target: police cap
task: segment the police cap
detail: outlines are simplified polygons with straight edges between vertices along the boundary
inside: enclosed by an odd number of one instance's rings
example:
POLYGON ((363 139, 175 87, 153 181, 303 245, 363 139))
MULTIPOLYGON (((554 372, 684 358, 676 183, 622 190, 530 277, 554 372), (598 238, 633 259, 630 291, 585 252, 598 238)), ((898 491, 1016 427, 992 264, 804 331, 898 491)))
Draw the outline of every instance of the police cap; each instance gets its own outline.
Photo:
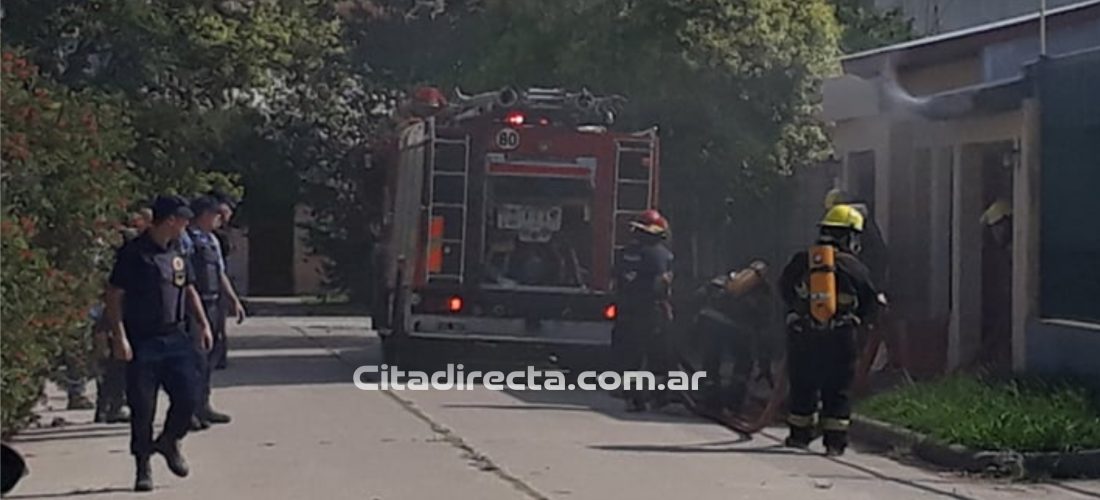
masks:
POLYGON ((194 214, 188 206, 188 201, 179 196, 173 195, 161 195, 156 198, 152 208, 154 221, 161 221, 167 219, 168 217, 175 216, 187 219, 194 217, 194 214))

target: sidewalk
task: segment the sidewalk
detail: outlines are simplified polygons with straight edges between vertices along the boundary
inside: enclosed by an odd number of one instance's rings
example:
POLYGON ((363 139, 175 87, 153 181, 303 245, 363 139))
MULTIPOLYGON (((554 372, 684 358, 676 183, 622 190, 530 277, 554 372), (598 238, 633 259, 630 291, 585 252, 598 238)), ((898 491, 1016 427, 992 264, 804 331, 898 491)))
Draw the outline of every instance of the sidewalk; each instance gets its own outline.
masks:
MULTIPOLYGON (((467 466, 457 450, 440 440, 428 425, 410 416, 384 393, 359 392, 351 383, 352 370, 335 358, 332 351, 362 350, 375 340, 366 336, 362 318, 325 318, 322 328, 330 334, 324 345, 304 337, 292 328, 318 326, 314 319, 253 318, 230 332, 232 350, 229 370, 216 372, 215 405, 235 418, 232 423, 187 436, 183 449, 192 467, 191 476, 182 480, 171 475, 160 456, 154 458, 153 471, 156 489, 152 494, 131 493, 134 465, 128 451, 128 425, 91 424, 92 411, 46 411, 43 416, 44 423, 60 417, 71 423, 63 427, 28 430, 12 443, 27 459, 30 471, 9 498, 110 499, 144 495, 156 499, 346 499, 435 498, 443 490, 455 498, 516 499, 515 489, 467 466)), ((53 392, 49 405, 63 408, 64 393, 53 392)), ((168 402, 162 397, 158 408, 161 419, 168 402)))
MULTIPOLYGON (((516 499, 751 499, 879 500, 884 499, 1100 499, 1100 481, 1037 484, 982 480, 903 464, 883 456, 853 451, 840 459, 781 448, 782 429, 770 430, 747 439, 671 407, 665 413, 625 414, 622 403, 599 392, 499 392, 490 390, 405 392, 359 391, 352 383, 352 373, 359 364, 381 364, 377 340, 362 317, 255 317, 231 331, 230 369, 215 373, 214 405, 234 416, 233 423, 188 436, 183 446, 193 471, 185 480, 170 475, 159 456, 153 462, 157 489, 151 494, 130 494, 133 478, 127 426, 90 424, 91 412, 46 411, 44 423, 61 416, 71 425, 27 431, 13 443, 27 457, 31 471, 10 498, 108 499, 138 497, 190 500, 265 499, 452 499, 475 500, 516 499)), ((55 391, 49 404, 62 407, 65 395, 55 391)))

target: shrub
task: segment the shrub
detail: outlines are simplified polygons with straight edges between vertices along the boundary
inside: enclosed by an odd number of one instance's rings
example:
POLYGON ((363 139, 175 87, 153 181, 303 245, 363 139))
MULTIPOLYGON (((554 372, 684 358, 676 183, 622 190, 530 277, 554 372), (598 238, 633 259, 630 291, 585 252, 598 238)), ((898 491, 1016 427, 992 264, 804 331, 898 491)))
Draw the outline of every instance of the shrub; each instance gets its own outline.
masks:
POLYGON ((25 425, 48 377, 61 357, 78 362, 85 358, 86 313, 102 289, 103 273, 110 263, 111 247, 118 243, 115 225, 130 201, 124 194, 132 191, 133 176, 119 159, 130 148, 133 135, 119 109, 102 95, 69 92, 40 75, 36 67, 13 51, 4 50, 0 123, 3 198, 0 207, 0 239, 2 243, 0 274, 0 332, 3 336, 2 365, 2 432, 7 435, 25 425))

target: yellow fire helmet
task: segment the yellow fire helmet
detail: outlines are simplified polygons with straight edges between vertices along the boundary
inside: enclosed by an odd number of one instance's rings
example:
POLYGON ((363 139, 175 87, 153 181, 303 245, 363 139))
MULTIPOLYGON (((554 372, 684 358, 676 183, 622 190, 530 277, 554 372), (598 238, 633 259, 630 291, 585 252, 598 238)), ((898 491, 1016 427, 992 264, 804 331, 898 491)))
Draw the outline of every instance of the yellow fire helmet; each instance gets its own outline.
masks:
POLYGON ((1004 200, 1000 199, 990 205, 982 215, 980 221, 983 224, 987 226, 991 226, 995 225, 1007 217, 1012 216, 1012 208, 1010 203, 1004 200))
POLYGON ((842 190, 837 188, 832 188, 826 195, 824 199, 824 209, 830 209, 838 204, 842 203, 844 198, 846 198, 846 194, 842 190))
POLYGON ((865 220, 863 215, 855 208, 850 205, 841 205, 837 205, 829 209, 819 224, 822 227, 828 227, 848 229, 858 232, 863 232, 865 220))

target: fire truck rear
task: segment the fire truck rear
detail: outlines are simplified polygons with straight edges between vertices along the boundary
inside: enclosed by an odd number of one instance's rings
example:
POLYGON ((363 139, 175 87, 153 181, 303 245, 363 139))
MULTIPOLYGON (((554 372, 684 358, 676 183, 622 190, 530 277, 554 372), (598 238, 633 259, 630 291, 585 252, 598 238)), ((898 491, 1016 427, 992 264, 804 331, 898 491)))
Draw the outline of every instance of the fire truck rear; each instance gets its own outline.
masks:
POLYGON ((521 342, 556 345, 609 346, 616 309, 610 288, 616 251, 628 242, 628 220, 657 203, 658 143, 656 129, 634 132, 612 131, 611 126, 620 98, 554 89, 505 90, 464 97, 431 115, 413 120, 402 127, 389 168, 384 256, 388 303, 382 322, 383 345, 389 362, 399 363, 413 341, 521 342))

